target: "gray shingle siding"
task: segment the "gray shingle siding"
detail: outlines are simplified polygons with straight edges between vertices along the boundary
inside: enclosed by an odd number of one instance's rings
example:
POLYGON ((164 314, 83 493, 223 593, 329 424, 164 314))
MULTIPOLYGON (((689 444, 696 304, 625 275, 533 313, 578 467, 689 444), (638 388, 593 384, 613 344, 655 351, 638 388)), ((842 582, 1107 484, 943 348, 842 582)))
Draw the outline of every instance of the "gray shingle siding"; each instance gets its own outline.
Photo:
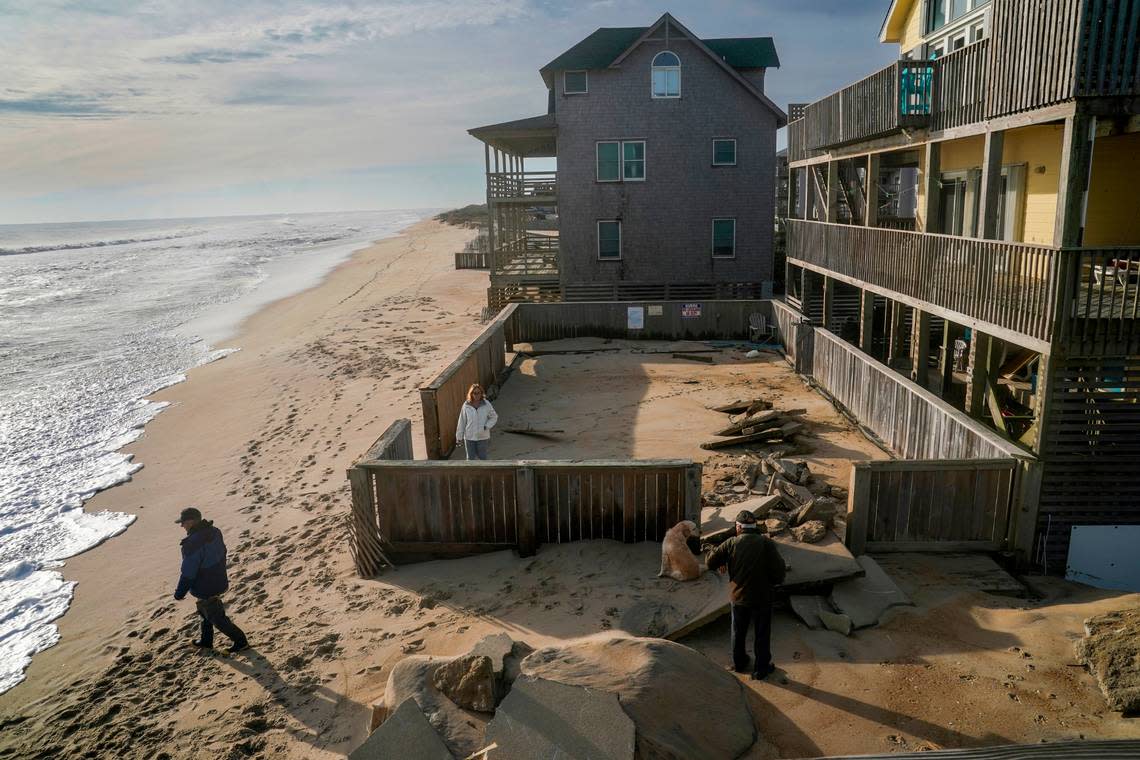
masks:
POLYGON ((759 282, 772 280, 772 255, 776 116, 729 74, 687 40, 672 39, 669 48, 682 59, 681 99, 662 100, 650 98, 650 72, 653 55, 665 48, 663 40, 647 40, 615 68, 589 71, 589 95, 564 95, 562 77, 555 77, 562 281, 567 284, 623 281, 644 283, 685 282, 759 282), (646 140, 646 178, 645 182, 596 183, 595 145, 599 140, 642 139, 646 140), (597 260, 596 219, 622 219, 622 261, 597 260), (712 218, 735 217, 738 223, 735 259, 712 259, 712 218), (737 166, 712 167, 712 139, 724 137, 737 139, 737 166))

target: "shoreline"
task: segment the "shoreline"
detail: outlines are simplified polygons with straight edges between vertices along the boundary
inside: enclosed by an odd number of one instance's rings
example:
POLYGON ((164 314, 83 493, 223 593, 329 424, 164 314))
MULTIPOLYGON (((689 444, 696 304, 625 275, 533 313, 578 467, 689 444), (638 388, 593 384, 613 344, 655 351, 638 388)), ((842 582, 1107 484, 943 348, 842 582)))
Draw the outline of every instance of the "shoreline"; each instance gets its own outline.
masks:
MULTIPOLYGON (((84 503, 84 511, 112 510, 134 516, 129 529, 68 560, 61 570, 65 581, 77 583, 67 612, 56 620, 61 640, 35 655, 22 681, 0 697, 0 716, 28 718, 27 723, 78 684, 98 681, 98 672, 113 666, 117 655, 139 643, 139 624, 166 620, 165 634, 194 624, 192 604, 175 604, 169 597, 177 578, 179 530, 169 520, 183 505, 196 504, 224 530, 234 567, 249 553, 240 537, 264 530, 262 508, 269 504, 288 513, 268 531, 273 538, 304 523, 319 498, 323 513, 346 507, 335 498, 343 478, 330 477, 382 431, 378 414, 349 431, 346 423, 326 429, 319 454, 312 439, 271 446, 306 470, 321 466, 321 477, 288 479, 249 466, 250 444, 284 405, 291 405, 293 427, 305 419, 315 429, 334 403, 347 423, 370 401, 389 418, 417 413, 416 388, 478 331, 486 274, 453 269, 452 255, 473 232, 427 218, 401 229, 395 235, 355 250, 307 288, 266 303, 236 324, 229 339, 210 344, 211 353, 237 348, 223 357, 188 369, 185 380, 150 395, 145 401, 167 404, 122 451, 142 466, 128 481, 95 494, 84 503), (420 336, 393 335, 397 344, 417 343, 396 357, 372 358, 357 351, 353 328, 365 310, 404 310, 434 280, 460 309, 449 322, 450 344, 429 352, 420 336), (434 364, 409 359, 406 352, 434 353, 434 364), (269 494, 265 480, 278 487, 279 494, 269 494)), ((259 626, 235 613, 254 639, 259 626)), ((334 563, 350 567, 346 546, 334 563)), ((241 595, 240 580, 231 576, 233 598, 241 595)), ((386 333, 410 332, 404 324, 386 333)), ((168 645, 182 645, 180 632, 168 645)))

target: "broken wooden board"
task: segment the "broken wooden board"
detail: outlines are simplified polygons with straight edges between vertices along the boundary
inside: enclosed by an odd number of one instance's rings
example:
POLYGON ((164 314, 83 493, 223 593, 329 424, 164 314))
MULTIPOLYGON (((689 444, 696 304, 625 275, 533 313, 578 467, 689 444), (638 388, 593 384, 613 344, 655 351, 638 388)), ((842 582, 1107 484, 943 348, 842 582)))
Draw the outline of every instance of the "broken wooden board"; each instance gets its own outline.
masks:
POLYGON ((774 410, 768 410, 750 416, 744 417, 725 428, 713 433, 718 436, 731 436, 740 434, 745 427, 758 427, 755 432, 770 427, 777 427, 782 424, 779 420, 782 413, 774 410))
POLYGON ((768 408, 770 408, 770 403, 759 399, 751 400, 746 400, 738 399, 738 400, 717 406, 707 408, 713 411, 729 414, 738 414, 746 411, 755 404, 760 403, 765 403, 769 404, 768 408))
MULTIPOLYGON (((785 580, 780 588, 786 590, 811 587, 823 583, 856 576, 863 574, 863 569, 835 534, 831 530, 823 540, 814 544, 799 543, 789 536, 781 536, 774 539, 787 568, 785 580)), ((695 612, 687 621, 664 634, 663 638, 676 641, 728 614, 730 606, 727 588, 727 580, 725 578, 724 589, 719 596, 711 595, 703 608, 695 612)))
POLYGON ((785 439, 789 436, 799 431, 803 426, 799 423, 788 423, 780 427, 749 434, 704 442, 700 444, 700 448, 707 450, 712 450, 732 447, 755 442, 767 442, 785 439))

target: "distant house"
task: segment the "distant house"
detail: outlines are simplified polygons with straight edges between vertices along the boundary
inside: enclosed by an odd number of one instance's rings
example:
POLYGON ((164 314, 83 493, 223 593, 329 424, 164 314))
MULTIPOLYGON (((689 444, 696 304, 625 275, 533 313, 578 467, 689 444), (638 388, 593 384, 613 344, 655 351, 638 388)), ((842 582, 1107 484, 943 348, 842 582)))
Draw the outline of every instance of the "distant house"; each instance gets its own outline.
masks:
POLYGON ((548 91, 548 110, 544 115, 472 129, 469 133, 485 143, 488 206, 492 224, 491 306, 514 300, 580 300, 756 297, 769 288, 773 275, 773 232, 776 130, 786 124, 786 114, 764 94, 765 72, 779 63, 772 38, 758 37, 701 40, 667 13, 649 27, 600 28, 539 70, 548 91), (526 171, 525 159, 556 158, 557 171, 526 171), (533 218, 557 213, 557 229, 534 230, 533 218))

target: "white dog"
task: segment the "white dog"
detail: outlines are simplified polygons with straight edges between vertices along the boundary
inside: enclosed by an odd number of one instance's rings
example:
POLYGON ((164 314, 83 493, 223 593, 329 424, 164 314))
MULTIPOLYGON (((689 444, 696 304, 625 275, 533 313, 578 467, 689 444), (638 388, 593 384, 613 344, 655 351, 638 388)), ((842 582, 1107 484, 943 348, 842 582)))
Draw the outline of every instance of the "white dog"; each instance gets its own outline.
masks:
POLYGON ((687 543, 687 539, 696 532, 697 527, 694 521, 684 520, 667 531, 663 540, 661 569, 657 577, 668 576, 679 581, 694 580, 699 577, 701 571, 697 558, 690 549, 687 543))

